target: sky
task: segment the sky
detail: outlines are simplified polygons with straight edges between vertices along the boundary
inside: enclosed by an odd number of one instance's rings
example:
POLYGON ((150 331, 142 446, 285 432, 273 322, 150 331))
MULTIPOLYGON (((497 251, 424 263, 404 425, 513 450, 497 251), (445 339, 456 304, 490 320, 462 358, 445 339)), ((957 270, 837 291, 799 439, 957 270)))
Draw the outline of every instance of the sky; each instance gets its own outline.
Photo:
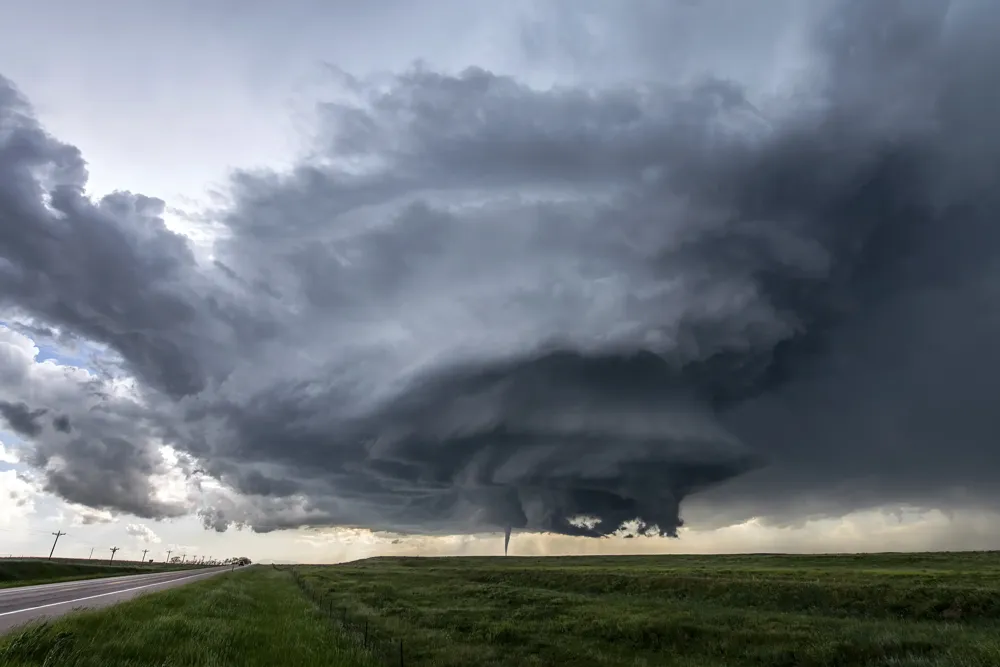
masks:
POLYGON ((508 526, 513 554, 1000 549, 996 392, 1000 388, 998 183, 997 6, 980 0, 680 1, 518 0, 498 6, 453 1, 259 2, 0 0, 0 221, 0 554, 46 554, 57 530, 61 556, 138 557, 246 555, 257 560, 332 562, 380 554, 497 554, 508 526))

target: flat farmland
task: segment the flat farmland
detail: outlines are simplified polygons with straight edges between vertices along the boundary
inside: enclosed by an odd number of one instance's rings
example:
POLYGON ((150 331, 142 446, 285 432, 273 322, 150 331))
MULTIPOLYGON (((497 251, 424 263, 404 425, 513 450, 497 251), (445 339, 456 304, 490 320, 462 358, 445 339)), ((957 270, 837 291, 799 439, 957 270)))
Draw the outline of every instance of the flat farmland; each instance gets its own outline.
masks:
POLYGON ((793 666, 995 667, 1000 664, 1000 552, 797 556, 785 555, 528 558, 377 558, 336 566, 303 566, 294 568, 301 586, 334 618, 346 617, 354 628, 366 627, 371 642, 406 646, 406 664, 442 666, 497 665, 669 665, 692 667, 748 665, 793 666))

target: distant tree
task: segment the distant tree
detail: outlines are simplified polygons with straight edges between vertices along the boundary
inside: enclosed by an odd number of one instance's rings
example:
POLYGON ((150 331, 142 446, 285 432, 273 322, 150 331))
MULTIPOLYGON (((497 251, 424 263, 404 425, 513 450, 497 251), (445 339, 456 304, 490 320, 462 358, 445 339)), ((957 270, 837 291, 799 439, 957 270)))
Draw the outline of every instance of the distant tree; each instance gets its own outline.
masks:
POLYGON ((180 564, 181 562, 181 557, 179 556, 174 556, 168 561, 172 564, 180 564))

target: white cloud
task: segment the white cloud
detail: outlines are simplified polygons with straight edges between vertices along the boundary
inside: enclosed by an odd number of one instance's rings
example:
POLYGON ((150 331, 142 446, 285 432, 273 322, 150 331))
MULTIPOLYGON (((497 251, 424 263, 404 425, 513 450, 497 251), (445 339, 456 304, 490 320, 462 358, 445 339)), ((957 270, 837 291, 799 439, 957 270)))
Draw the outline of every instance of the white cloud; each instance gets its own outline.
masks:
POLYGON ((154 531, 144 524, 133 523, 126 526, 126 533, 140 540, 145 543, 150 544, 160 543, 161 539, 154 531))
POLYGON ((198 496, 202 493, 202 484, 209 479, 203 474, 194 472, 197 465, 191 456, 168 445, 160 444, 158 448, 159 454, 163 462, 163 468, 161 472, 150 476, 150 484, 153 490, 153 498, 166 505, 196 505, 198 496))
POLYGON ((104 524, 116 522, 117 518, 111 512, 107 511, 74 504, 67 505, 67 511, 72 514, 71 525, 79 527, 97 524, 104 524))
POLYGON ((0 463, 17 464, 20 460, 16 452, 13 448, 1 441, 0 442, 0 463))
POLYGON ((39 491, 33 483, 13 470, 0 471, 0 522, 0 526, 8 528, 22 526, 26 523, 26 519, 35 512, 35 501, 39 491))

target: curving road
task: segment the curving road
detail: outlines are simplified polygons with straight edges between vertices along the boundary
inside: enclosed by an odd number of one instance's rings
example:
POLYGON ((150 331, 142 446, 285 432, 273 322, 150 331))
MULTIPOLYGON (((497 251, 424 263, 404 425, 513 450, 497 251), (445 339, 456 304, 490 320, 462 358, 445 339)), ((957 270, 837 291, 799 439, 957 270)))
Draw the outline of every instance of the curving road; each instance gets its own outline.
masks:
POLYGON ((204 579, 231 570, 228 566, 195 571, 189 570, 136 575, 129 575, 77 581, 0 589, 0 635, 31 620, 61 615, 77 609, 103 607, 141 595, 204 579))

